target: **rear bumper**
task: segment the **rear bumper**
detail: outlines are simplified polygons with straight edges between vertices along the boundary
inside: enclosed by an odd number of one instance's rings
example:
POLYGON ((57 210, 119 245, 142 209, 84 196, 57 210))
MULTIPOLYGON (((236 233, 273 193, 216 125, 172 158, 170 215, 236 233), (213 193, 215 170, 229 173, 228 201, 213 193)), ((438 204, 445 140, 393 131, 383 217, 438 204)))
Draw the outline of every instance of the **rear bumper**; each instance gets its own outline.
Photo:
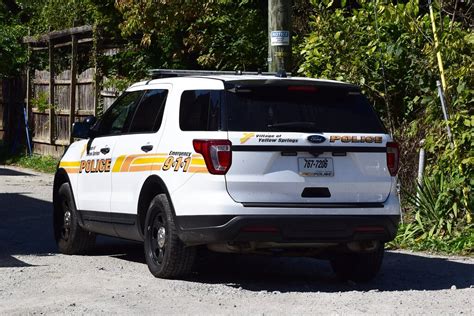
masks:
POLYGON ((229 242, 246 242, 250 241, 292 243, 346 243, 352 241, 375 240, 386 242, 395 238, 400 218, 400 215, 206 215, 204 216, 177 216, 175 219, 178 229, 179 236, 183 242, 189 245, 206 244, 229 242))

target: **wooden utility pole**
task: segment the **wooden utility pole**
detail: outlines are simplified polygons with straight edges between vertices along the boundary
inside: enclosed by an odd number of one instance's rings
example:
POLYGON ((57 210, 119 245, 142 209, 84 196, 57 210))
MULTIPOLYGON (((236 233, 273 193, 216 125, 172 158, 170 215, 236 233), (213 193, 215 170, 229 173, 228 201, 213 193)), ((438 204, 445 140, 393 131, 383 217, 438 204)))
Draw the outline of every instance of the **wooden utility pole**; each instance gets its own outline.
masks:
POLYGON ((268 71, 273 72, 284 70, 288 72, 291 68, 291 15, 292 13, 291 0, 268 0, 268 71))

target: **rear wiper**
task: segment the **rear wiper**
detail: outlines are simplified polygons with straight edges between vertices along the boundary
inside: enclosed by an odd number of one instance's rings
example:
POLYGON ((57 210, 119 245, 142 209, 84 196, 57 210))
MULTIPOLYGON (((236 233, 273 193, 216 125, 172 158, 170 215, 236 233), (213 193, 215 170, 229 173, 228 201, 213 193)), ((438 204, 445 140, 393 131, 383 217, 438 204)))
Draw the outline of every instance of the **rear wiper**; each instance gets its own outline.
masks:
POLYGON ((312 122, 281 122, 283 123, 268 124, 267 127, 270 128, 281 128, 285 129, 292 128, 300 128, 311 131, 312 132, 320 132, 320 131, 316 129, 316 123, 312 122))

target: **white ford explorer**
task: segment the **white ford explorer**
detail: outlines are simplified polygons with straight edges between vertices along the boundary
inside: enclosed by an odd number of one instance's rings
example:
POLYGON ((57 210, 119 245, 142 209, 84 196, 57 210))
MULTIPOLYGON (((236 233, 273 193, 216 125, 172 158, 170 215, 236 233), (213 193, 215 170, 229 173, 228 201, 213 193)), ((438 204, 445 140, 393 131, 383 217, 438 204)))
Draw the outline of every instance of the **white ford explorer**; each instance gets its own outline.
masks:
POLYGON ((372 108, 357 86, 335 81, 268 75, 208 75, 161 71, 162 78, 134 84, 96 121, 92 117, 73 126, 73 137, 82 139, 70 145, 61 160, 54 180, 54 231, 59 250, 66 254, 84 253, 94 244, 96 233, 144 242, 144 253, 150 271, 156 277, 177 278, 191 271, 199 246, 218 252, 296 255, 329 259, 334 271, 343 280, 368 281, 376 275, 382 263, 385 243, 395 238, 400 215, 400 206, 396 188, 399 151, 372 108))

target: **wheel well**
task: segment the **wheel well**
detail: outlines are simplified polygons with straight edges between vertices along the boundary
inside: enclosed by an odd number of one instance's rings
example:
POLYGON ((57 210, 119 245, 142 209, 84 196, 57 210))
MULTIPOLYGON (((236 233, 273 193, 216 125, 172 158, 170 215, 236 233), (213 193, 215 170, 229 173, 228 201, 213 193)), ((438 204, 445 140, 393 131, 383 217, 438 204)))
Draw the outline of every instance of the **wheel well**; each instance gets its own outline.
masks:
POLYGON ((174 210, 171 201, 169 193, 166 186, 161 178, 155 175, 151 175, 145 182, 140 192, 138 203, 138 221, 139 232, 144 236, 144 230, 146 217, 148 208, 152 199, 158 194, 166 194, 170 203, 171 208, 174 214, 174 210))

